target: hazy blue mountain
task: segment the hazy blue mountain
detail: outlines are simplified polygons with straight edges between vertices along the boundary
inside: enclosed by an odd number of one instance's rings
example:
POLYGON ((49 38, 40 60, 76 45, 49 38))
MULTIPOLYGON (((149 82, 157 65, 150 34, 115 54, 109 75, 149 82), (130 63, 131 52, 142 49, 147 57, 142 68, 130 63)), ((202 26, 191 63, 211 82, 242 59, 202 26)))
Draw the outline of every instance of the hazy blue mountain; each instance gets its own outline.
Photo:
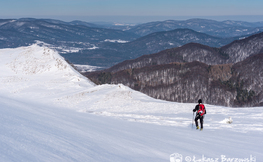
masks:
POLYGON ((109 24, 98 23, 98 24, 80 21, 65 22, 60 20, 44 19, 23 18, 21 19, 8 19, 0 20, 0 48, 26 46, 31 44, 38 40, 49 44, 51 48, 58 50, 60 54, 73 63, 78 64, 86 64, 107 67, 114 65, 128 59, 133 59, 146 54, 156 53, 163 50, 181 46, 192 42, 214 47, 221 47, 235 40, 246 37, 252 33, 258 32, 262 30, 261 23, 254 23, 234 21, 228 21, 220 22, 211 20, 199 19, 192 19, 184 21, 177 21, 173 20, 147 23, 138 25, 113 23, 109 24), (236 37, 225 37, 232 35, 236 37), (242 34, 249 34, 245 35, 239 36, 242 34))
POLYGON ((36 39, 55 46, 53 47, 68 48, 72 47, 83 48, 91 48, 95 46, 102 41, 106 39, 119 39, 129 41, 136 39, 138 36, 132 33, 126 32, 119 30, 100 28, 88 27, 84 25, 77 25, 71 22, 69 23, 57 20, 43 19, 37 19, 25 18, 27 19, 7 20, 0 20, 0 39, 1 41, 0 48, 13 47, 23 46, 34 43, 36 39))
POLYGON ((154 54, 144 55, 135 59, 127 60, 109 68, 107 71, 114 72, 122 70, 127 69, 141 68, 146 66, 168 64, 174 62, 182 62, 180 63, 188 62, 197 61, 208 64, 208 65, 225 64, 237 63, 251 56, 259 53, 263 53, 263 31, 262 33, 256 34, 241 40, 237 40, 219 48, 211 47, 204 45, 196 43, 189 43, 183 46, 175 48, 168 49, 154 54))
POLYGON ((69 24, 74 25, 81 25, 89 27, 98 28, 103 28, 103 26, 102 25, 98 25, 96 24, 83 21, 76 20, 74 21, 69 22, 69 24))
POLYGON ((223 22, 213 20, 201 19, 191 19, 182 21, 172 20, 152 22, 138 25, 130 29, 129 31, 137 34, 143 36, 147 35, 151 33, 162 31, 167 31, 176 29, 181 28, 186 28, 194 30, 200 32, 215 36, 224 37, 231 37, 254 34, 260 31, 263 31, 263 22, 259 22, 251 23, 253 22, 233 21, 221 21, 223 22))
MULTIPOLYGON (((174 20, 158 21, 139 24, 130 24, 108 23, 98 23, 99 26, 105 28, 116 29, 125 31, 129 31, 141 36, 145 36, 152 33, 164 31, 168 31, 182 28, 186 28, 194 30, 200 32, 219 37, 234 37, 239 36, 256 34, 257 33, 263 31, 263 22, 254 22, 236 21, 230 20, 222 21, 218 21, 206 19, 191 19, 187 20, 174 20)), ((89 22, 86 26, 90 26, 89 22)), ((86 22, 83 22, 84 26, 86 22)))
POLYGON ((179 47, 192 42, 201 44, 213 47, 219 47, 230 43, 239 38, 223 38, 211 36, 203 33, 197 32, 193 30, 187 29, 176 29, 176 30, 160 32, 153 33, 130 42, 124 43, 115 43, 107 42, 101 43, 99 49, 91 50, 82 50, 76 57, 76 53, 62 55, 69 60, 74 63, 81 64, 89 64, 98 66, 109 67, 117 63, 121 62, 125 60, 134 59, 143 55, 148 54, 156 53, 166 49, 174 48, 175 47, 179 47))

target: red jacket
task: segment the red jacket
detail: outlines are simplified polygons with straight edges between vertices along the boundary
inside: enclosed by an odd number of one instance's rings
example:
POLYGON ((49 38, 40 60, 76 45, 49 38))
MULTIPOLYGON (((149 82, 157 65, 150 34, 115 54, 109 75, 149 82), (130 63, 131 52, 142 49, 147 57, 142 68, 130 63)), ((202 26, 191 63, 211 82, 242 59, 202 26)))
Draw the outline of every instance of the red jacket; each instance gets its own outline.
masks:
POLYGON ((206 110, 205 111, 205 106, 203 104, 199 104, 199 109, 197 113, 201 113, 200 114, 202 117, 204 115, 206 110))

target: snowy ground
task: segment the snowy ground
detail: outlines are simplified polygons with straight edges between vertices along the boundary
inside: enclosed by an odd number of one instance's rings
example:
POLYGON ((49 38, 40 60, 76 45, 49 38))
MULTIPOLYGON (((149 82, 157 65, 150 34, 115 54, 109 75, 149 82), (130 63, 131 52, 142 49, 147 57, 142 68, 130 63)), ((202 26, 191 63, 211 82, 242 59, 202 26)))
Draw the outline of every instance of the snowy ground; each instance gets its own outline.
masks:
POLYGON ((13 49, 0 49, 0 105, 1 109, 0 118, 1 124, 0 129, 1 133, 0 144, 0 161, 104 161, 133 161, 137 162, 168 161, 176 161, 173 157, 177 156, 177 161, 227 161, 263 161, 263 108, 231 108, 209 105, 205 104, 207 111, 203 132, 192 129, 192 123, 194 103, 185 104, 156 100, 122 85, 105 85, 97 86, 79 74, 71 67, 55 52, 47 48, 34 45, 31 46, 13 49), (231 124, 227 124, 230 116, 233 121, 231 124))
POLYGON ((79 72, 83 72, 82 73, 95 71, 103 69, 103 67, 96 66, 84 65, 74 64, 74 66, 79 72))
POLYGON ((130 41, 120 40, 121 39, 115 40, 106 39, 103 41, 107 42, 118 43, 128 43, 130 41))

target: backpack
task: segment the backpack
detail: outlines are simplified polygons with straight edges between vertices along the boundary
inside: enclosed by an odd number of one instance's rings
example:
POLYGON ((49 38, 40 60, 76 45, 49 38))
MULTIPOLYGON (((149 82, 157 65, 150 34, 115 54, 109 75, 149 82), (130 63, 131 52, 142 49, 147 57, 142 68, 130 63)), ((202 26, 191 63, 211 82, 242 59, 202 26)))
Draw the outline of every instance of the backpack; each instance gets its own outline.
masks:
POLYGON ((198 113, 202 111, 201 115, 202 117, 205 113, 206 115, 206 110, 204 105, 203 104, 199 104, 199 108, 198 113))

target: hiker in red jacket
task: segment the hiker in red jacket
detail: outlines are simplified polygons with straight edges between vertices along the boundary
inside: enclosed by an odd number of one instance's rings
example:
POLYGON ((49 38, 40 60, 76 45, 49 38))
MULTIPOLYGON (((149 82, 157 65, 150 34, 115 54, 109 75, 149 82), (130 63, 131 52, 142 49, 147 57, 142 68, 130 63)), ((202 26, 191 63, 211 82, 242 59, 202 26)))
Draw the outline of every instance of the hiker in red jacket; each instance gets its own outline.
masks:
POLYGON ((203 104, 201 99, 198 100, 198 106, 197 104, 194 110, 193 108, 193 112, 196 112, 195 122, 196 126, 196 129, 200 129, 199 128, 197 120, 200 119, 201 130, 203 130, 203 122, 204 116, 206 113, 205 107, 204 104, 203 104))

